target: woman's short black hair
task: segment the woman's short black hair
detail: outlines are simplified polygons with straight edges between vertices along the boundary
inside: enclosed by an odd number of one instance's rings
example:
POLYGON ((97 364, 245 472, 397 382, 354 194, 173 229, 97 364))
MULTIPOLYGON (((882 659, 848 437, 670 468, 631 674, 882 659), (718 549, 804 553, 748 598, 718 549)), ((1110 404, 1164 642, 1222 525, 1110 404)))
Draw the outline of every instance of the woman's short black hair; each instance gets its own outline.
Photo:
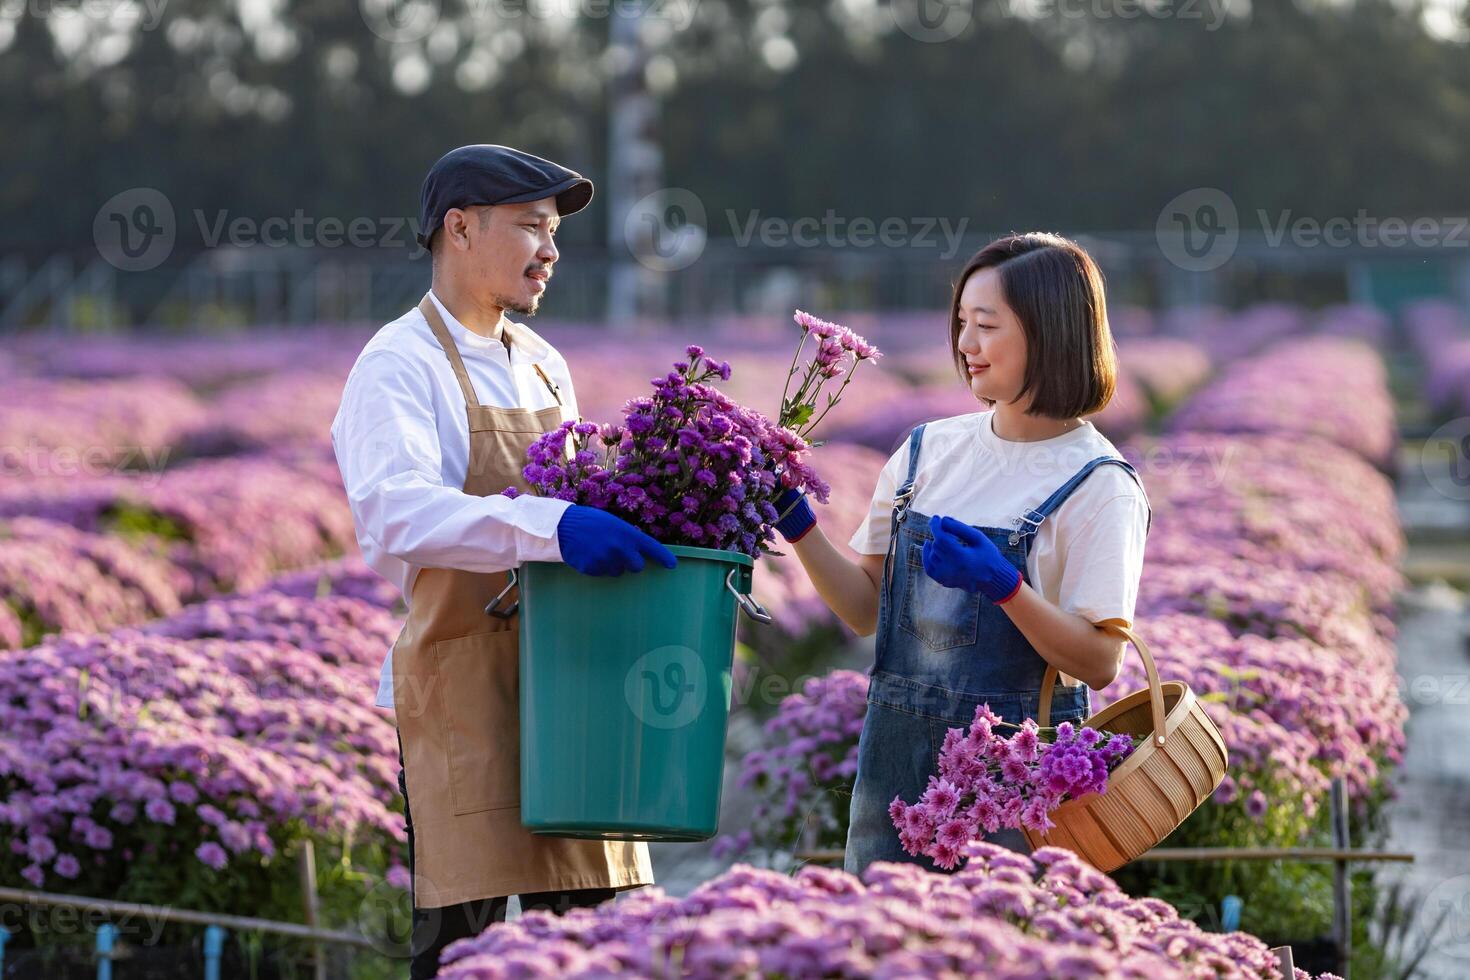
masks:
POLYGON ((964 355, 958 350, 960 297, 969 278, 981 269, 996 268, 1005 300, 1020 320, 1027 342, 1027 363, 1019 396, 1034 395, 1028 414, 1059 419, 1075 418, 1100 412, 1112 399, 1116 385, 1117 357, 1107 318, 1103 276, 1093 259, 1076 242, 1048 232, 1007 235, 988 244, 969 260, 954 286, 950 318, 950 348, 961 380, 969 381, 964 355))

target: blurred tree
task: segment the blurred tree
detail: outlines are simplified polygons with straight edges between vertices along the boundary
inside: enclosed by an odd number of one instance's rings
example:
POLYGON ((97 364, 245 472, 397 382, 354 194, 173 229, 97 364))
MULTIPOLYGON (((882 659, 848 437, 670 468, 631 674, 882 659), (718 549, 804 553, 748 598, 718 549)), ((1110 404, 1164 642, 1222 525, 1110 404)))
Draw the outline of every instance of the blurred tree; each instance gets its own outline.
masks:
MULTIPOLYGON (((1470 161, 1470 64, 1464 41, 1429 34, 1421 10, 1389 0, 1205 0, 1139 7, 1133 0, 976 0, 957 38, 925 44, 898 27, 917 0, 646 0, 647 88, 659 97, 666 180, 701 196, 713 238, 732 233, 727 213, 789 216, 967 217, 973 227, 1151 228, 1164 201, 1195 186, 1219 186, 1234 197, 1246 228, 1263 209, 1271 218, 1465 213, 1464 174, 1470 161)), ((179 252, 204 247, 200 229, 237 216, 406 218, 415 214, 419 180, 437 155, 464 142, 505 142, 563 160, 600 180, 606 173, 607 82, 616 67, 606 20, 630 0, 313 0, 195 0, 71 3, 0 5, 0 124, 9 139, 0 160, 0 251, 32 256, 89 249, 96 209, 113 194, 136 185, 164 190, 179 212, 179 252)), ((608 222, 599 197, 588 221, 567 224, 570 241, 601 242, 608 222)))

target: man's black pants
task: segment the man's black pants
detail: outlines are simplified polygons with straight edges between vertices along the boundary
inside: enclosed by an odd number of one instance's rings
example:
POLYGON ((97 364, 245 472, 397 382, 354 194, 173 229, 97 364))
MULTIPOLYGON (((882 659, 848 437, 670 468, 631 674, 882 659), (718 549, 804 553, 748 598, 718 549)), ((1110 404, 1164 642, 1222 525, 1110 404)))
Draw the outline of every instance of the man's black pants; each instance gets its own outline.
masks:
MULTIPOLYGON (((509 896, 498 896, 441 908, 421 909, 413 905, 410 945, 410 980, 427 980, 437 974, 440 956, 447 945, 459 939, 476 935, 492 922, 505 922, 509 896)), ((573 907, 594 907, 614 897, 613 887, 556 892, 524 893, 519 896, 522 910, 549 910, 560 916, 573 907)), ((407 794, 400 734, 399 741, 399 787, 404 799, 405 828, 408 836, 408 864, 411 883, 414 872, 413 830, 407 794)))

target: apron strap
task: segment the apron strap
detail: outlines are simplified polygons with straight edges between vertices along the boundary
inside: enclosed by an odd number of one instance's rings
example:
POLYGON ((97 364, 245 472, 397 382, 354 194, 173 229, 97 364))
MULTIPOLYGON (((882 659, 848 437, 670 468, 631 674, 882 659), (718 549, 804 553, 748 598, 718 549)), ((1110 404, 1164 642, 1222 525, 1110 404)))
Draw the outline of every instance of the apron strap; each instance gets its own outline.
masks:
POLYGON ((443 321, 430 295, 426 293, 418 306, 448 358, 465 398, 466 404, 472 407, 481 407, 458 348, 443 321))
MULTIPOLYGON (((468 407, 481 407, 460 353, 431 296, 427 292, 418 305, 436 338, 447 355, 468 407)), ((558 406, 564 405, 558 389, 539 364, 532 364, 533 369, 547 387, 558 406)), ((505 339, 509 348, 508 334, 505 339)))
POLYGON ((559 393, 559 388, 552 381, 540 365, 533 363, 532 367, 545 384, 559 406, 563 404, 562 400, 559 393))

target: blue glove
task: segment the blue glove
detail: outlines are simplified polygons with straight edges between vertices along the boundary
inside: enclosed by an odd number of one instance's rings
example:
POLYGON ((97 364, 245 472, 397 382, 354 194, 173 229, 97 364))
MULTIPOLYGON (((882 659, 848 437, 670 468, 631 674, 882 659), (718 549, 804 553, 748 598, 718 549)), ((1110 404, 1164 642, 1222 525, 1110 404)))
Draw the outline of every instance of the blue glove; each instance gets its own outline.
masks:
POLYGON ((933 516, 929 525, 933 539, 925 543, 922 549, 923 567, 932 579, 945 586, 983 594, 993 602, 1001 604, 1013 597, 1019 590, 1022 579, 1020 571, 1008 561, 984 533, 950 517, 933 516))
POLYGON ((643 571, 645 557, 652 558, 670 570, 677 565, 676 556, 654 538, 613 514, 592 507, 572 505, 565 511, 557 527, 558 540, 564 562, 583 574, 595 576, 617 576, 626 571, 643 571))
POLYGON ((779 516, 773 525, 788 543, 794 543, 806 535, 816 524, 816 517, 808 501, 806 494, 793 488, 787 488, 777 499, 774 505, 779 516))

